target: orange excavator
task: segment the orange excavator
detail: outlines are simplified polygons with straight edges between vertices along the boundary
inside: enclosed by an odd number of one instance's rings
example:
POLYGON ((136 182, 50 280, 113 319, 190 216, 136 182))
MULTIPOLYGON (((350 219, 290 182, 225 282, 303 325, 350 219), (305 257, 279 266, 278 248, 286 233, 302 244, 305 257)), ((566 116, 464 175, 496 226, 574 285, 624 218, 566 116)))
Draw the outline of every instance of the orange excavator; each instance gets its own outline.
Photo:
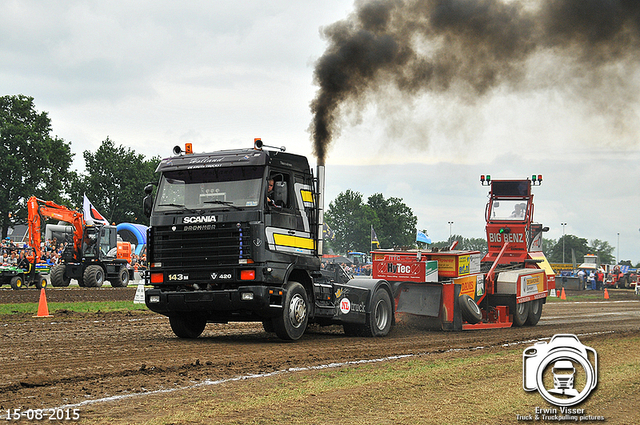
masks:
POLYGON ((116 226, 99 224, 87 224, 82 213, 57 204, 51 201, 44 201, 33 196, 27 202, 28 214, 29 244, 34 250, 34 266, 42 257, 41 247, 42 217, 48 217, 69 223, 74 231, 65 236, 66 245, 62 254, 61 263, 52 268, 50 276, 52 287, 65 287, 69 285, 71 279, 76 279, 81 287, 100 287, 107 280, 115 287, 126 287, 132 277, 133 271, 130 266, 131 260, 131 243, 118 241, 116 226))

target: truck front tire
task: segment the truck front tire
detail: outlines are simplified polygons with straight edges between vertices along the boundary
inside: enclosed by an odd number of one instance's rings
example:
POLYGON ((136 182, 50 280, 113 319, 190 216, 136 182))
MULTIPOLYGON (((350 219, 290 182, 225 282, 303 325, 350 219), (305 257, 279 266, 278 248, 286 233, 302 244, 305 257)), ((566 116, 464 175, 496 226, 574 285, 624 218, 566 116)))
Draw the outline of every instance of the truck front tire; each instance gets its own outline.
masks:
POLYGON ((310 309, 307 294, 303 286, 299 282, 289 281, 285 287, 286 295, 281 315, 275 318, 273 322, 275 331, 278 337, 285 340, 297 340, 302 337, 307 327, 310 309))
POLYGON ((169 317, 171 327, 174 334, 180 338, 189 339, 194 339, 199 337, 205 329, 206 323, 206 319, 197 315, 187 314, 182 315, 173 315, 169 317))

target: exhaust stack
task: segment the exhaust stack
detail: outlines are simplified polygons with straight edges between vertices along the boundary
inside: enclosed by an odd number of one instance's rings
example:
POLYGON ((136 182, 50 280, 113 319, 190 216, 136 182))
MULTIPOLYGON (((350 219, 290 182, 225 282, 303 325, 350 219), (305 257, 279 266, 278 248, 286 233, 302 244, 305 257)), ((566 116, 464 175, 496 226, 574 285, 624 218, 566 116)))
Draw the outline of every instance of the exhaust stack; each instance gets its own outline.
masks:
POLYGON ((317 165, 317 186, 316 190, 317 196, 318 218, 317 246, 317 252, 318 256, 322 256, 323 252, 323 246, 324 208, 324 199, 325 177, 325 165, 317 165))

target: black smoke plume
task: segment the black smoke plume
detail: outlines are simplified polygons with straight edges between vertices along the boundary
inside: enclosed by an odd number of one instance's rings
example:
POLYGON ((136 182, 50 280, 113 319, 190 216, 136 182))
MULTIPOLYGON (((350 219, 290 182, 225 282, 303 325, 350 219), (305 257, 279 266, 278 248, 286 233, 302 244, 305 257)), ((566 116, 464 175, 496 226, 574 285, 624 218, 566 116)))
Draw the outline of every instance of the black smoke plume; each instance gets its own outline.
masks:
POLYGON ((527 62, 535 54, 549 54, 582 76, 588 74, 591 84, 597 84, 598 71, 612 64, 637 64, 640 44, 640 0, 534 0, 530 1, 486 0, 372 0, 356 1, 354 14, 321 30, 328 43, 327 51, 315 62, 314 81, 320 87, 311 105, 313 120, 310 126, 315 154, 319 164, 324 164, 332 140, 340 133, 340 113, 364 107, 367 93, 375 92, 379 87, 392 87, 404 95, 416 96, 426 92, 451 93, 465 97, 478 98, 500 85, 526 90, 527 62))

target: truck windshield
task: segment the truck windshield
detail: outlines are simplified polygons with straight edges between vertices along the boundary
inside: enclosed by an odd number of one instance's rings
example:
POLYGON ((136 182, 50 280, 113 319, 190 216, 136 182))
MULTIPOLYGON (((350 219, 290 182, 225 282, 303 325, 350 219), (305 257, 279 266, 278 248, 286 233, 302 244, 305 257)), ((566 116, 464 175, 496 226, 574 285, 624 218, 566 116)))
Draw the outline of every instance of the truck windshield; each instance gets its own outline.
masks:
POLYGON ((527 210, 527 201, 521 199, 513 200, 515 199, 499 200, 494 200, 491 205, 492 205, 490 219, 493 220, 524 220, 527 210))
POLYGON ((245 167, 234 166, 236 167, 228 167, 167 171, 163 173, 160 183, 155 207, 155 211, 168 211, 189 209, 234 208, 258 206, 264 167, 249 166, 245 167))

